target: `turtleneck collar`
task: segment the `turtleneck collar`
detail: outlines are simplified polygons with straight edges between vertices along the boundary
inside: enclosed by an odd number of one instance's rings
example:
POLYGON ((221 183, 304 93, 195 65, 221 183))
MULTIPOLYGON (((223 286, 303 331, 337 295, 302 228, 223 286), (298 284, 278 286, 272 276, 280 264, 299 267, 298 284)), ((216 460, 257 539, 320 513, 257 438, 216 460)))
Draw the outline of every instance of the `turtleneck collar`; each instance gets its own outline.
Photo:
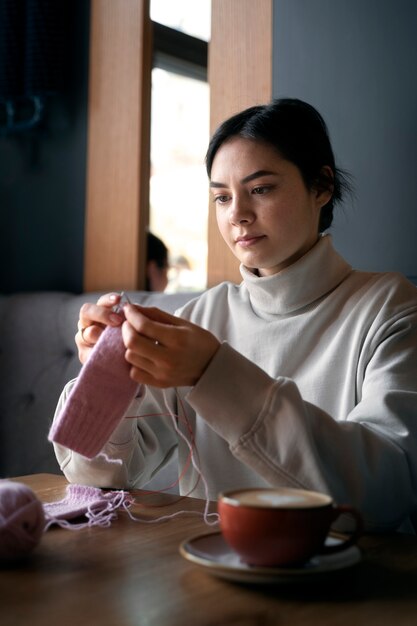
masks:
POLYGON ((250 300, 254 308, 265 313, 282 315, 291 313, 308 305, 336 287, 352 270, 351 266, 335 251, 330 235, 322 235, 312 249, 290 266, 273 275, 262 277, 256 275, 245 266, 240 265, 240 271, 249 294, 250 300))

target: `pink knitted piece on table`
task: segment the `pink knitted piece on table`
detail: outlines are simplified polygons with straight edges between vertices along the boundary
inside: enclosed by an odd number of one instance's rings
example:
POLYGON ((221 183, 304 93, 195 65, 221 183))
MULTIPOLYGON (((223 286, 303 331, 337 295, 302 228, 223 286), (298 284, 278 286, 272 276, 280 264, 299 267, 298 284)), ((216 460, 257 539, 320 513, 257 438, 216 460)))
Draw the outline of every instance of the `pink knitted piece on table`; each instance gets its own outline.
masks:
POLYGON ((99 526, 108 527, 117 516, 117 510, 121 508, 127 509, 133 500, 128 493, 123 491, 111 491, 107 492, 95 487, 75 484, 69 484, 66 489, 65 497, 58 501, 43 504, 46 523, 45 530, 54 525, 74 530, 92 526, 99 526))
POLYGON ((63 409, 53 422, 48 437, 50 441, 60 444, 88 458, 92 458, 98 454, 109 439, 113 431, 122 419, 131 402, 138 392, 138 384, 129 377, 129 366, 124 357, 126 349, 123 342, 121 327, 106 327, 89 358, 82 368, 79 376, 70 393, 63 409))

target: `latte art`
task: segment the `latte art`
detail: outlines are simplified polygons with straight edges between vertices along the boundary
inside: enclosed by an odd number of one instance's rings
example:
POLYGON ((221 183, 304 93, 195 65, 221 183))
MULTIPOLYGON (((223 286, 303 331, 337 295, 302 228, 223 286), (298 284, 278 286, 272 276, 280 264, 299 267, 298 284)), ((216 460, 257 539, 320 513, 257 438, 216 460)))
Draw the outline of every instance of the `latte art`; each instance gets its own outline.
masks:
POLYGON ((262 504, 275 507, 278 506, 295 506, 305 504, 305 499, 299 496, 291 495, 282 495, 276 494, 270 493, 272 494, 262 494, 258 495, 256 499, 262 504))
POLYGON ((298 489, 275 488, 271 489, 254 489, 243 490, 228 494, 227 501, 236 506, 240 505, 264 508, 288 508, 292 509, 303 508, 311 508, 325 506, 329 505, 332 501, 330 497, 324 494, 298 489))

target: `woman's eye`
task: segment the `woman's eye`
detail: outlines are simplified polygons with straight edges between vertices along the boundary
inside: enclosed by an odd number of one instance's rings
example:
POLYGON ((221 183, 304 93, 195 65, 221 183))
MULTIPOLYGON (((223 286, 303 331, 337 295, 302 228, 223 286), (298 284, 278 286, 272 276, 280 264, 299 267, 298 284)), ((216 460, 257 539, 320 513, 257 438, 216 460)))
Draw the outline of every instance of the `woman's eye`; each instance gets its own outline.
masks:
POLYGON ((218 195, 213 198, 215 203, 223 204, 227 202, 229 200, 229 196, 225 195, 218 195))
POLYGON ((252 193, 256 195, 262 195, 266 193, 270 190, 270 187, 268 186, 258 186, 254 188, 253 187, 252 193))

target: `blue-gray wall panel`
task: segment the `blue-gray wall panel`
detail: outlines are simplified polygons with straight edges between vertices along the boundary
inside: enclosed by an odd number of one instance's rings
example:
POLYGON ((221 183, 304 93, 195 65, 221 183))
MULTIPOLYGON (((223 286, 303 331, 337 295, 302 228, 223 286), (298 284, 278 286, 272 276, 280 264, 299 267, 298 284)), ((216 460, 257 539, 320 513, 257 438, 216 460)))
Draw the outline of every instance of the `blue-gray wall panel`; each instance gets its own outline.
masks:
POLYGON ((288 96, 301 98, 316 106, 327 121, 339 166, 350 171, 354 178, 355 198, 349 199, 338 213, 331 231, 338 249, 357 267, 374 270, 398 270, 409 276, 417 276, 417 83, 415 78, 417 67, 417 3, 411 0, 274 0, 274 42, 273 93, 275 97, 288 96))

